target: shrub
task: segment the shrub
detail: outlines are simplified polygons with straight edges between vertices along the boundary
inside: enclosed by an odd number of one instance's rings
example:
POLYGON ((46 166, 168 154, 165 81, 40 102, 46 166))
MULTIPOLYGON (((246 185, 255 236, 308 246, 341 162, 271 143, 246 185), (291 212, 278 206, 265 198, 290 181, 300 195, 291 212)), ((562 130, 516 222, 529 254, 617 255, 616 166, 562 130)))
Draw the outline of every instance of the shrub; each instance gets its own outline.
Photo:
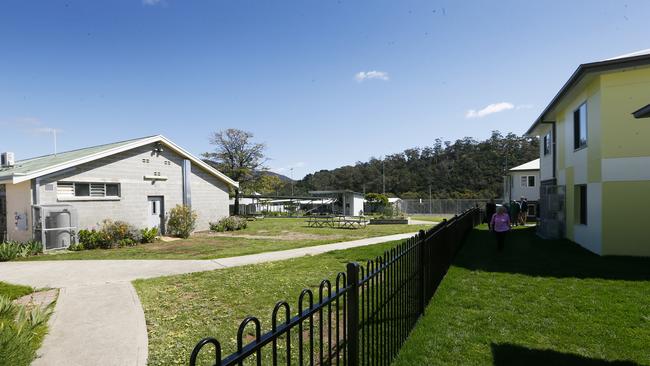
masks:
POLYGON ((129 247, 137 245, 138 241, 137 243, 134 239, 128 238, 125 238, 118 240, 116 243, 119 248, 125 247, 129 247))
POLYGON ((154 227, 150 228, 145 228, 140 230, 140 243, 151 243, 155 241, 158 235, 158 228, 154 227))
POLYGON ((194 230, 196 225, 197 215, 189 206, 182 205, 178 205, 171 209, 167 223, 167 227, 171 235, 187 239, 194 230))
POLYGON ((9 261, 14 259, 19 255, 20 251, 20 247, 17 243, 13 242, 5 242, 0 244, 0 261, 9 261))
POLYGON ((73 251, 80 251, 85 249, 84 244, 80 243, 72 243, 68 248, 68 250, 73 251))
POLYGON ((14 259, 18 257, 21 258, 37 255, 42 253, 42 244, 37 241, 31 240, 23 243, 12 241, 4 242, 0 244, 0 261, 9 261, 14 259))
MULTIPOLYGON (((110 248, 111 246, 110 239, 106 233, 102 231, 98 231, 94 230, 80 230, 78 234, 79 239, 79 243, 82 244, 82 249, 110 248)), ((78 248, 75 250, 83 250, 78 248)))
POLYGON ((29 241, 21 244, 23 247, 26 254, 26 256, 32 256, 40 254, 43 252, 43 246, 41 242, 35 240, 31 240, 29 241))
POLYGON ((210 223, 210 230, 218 232, 231 231, 241 230, 246 228, 248 223, 246 219, 238 216, 231 216, 222 219, 215 223, 210 223))
POLYGON ((136 231, 133 226, 123 221, 114 221, 107 219, 102 222, 102 225, 100 231, 105 234, 110 244, 118 243, 125 239, 129 239, 133 240, 133 235, 136 231))
POLYGON ((30 365, 33 359, 38 342, 38 338, 42 335, 44 326, 51 311, 50 309, 43 311, 38 306, 28 311, 25 307, 13 304, 8 298, 0 295, 0 364, 6 364, 1 361, 10 361, 10 365, 30 365))

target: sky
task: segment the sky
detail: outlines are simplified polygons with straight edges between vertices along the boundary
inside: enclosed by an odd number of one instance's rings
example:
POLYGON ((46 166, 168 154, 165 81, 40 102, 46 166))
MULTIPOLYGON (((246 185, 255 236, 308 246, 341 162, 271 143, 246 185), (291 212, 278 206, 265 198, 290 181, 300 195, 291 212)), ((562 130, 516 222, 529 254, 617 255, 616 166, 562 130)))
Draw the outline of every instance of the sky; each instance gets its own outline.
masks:
POLYGON ((650 48, 649 1, 588 0, 584 1, 389 1, 333 0, 261 1, 155 0, 58 1, 4 0, 0 1, 0 151, 14 151, 18 160, 50 153, 54 150, 52 131, 56 130, 58 152, 160 133, 196 155, 210 150, 209 137, 213 132, 232 127, 252 132, 255 141, 267 144, 268 168, 297 179, 307 174, 403 151, 407 148, 429 146, 437 138, 450 141, 468 136, 484 140, 493 130, 523 134, 579 64, 650 48))

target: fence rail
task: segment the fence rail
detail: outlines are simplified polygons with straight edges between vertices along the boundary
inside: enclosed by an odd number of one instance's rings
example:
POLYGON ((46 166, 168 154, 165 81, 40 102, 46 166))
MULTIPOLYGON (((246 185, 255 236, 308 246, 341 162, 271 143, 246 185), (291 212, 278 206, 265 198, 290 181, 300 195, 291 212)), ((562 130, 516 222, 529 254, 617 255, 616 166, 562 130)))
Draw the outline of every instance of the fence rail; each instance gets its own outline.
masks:
POLYGON ((261 365, 263 360, 269 359, 274 366, 279 363, 305 365, 388 365, 398 352, 438 287, 460 247, 464 238, 471 229, 480 223, 481 216, 479 208, 473 208, 412 237, 376 258, 366 262, 365 266, 354 262, 347 264, 346 272, 338 272, 333 286, 329 280, 323 280, 318 287, 318 302, 314 303, 314 293, 309 289, 303 290, 298 299, 298 312, 292 318, 290 306, 285 300, 276 303, 271 316, 271 330, 262 334, 260 319, 250 316, 241 322, 237 335, 237 350, 223 359, 221 345, 215 338, 205 338, 198 342, 190 356, 190 366, 196 365, 200 355, 208 353, 203 348, 212 344, 210 363, 219 366, 242 365, 246 362, 261 365), (254 339, 244 345, 245 330, 252 324, 255 334, 254 339))

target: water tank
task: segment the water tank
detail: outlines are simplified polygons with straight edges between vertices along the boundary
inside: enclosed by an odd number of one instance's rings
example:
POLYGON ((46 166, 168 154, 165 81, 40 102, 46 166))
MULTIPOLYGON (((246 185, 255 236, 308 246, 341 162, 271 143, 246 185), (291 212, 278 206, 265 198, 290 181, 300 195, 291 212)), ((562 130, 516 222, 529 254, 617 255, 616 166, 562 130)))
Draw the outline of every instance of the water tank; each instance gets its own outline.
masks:
MULTIPOLYGON (((46 249, 55 249, 68 247, 71 243, 71 236, 69 230, 48 230, 46 233, 46 249)), ((45 217, 45 226, 47 229, 62 228, 67 228, 73 226, 72 221, 71 212, 65 211, 55 211, 49 212, 49 215, 45 217)))

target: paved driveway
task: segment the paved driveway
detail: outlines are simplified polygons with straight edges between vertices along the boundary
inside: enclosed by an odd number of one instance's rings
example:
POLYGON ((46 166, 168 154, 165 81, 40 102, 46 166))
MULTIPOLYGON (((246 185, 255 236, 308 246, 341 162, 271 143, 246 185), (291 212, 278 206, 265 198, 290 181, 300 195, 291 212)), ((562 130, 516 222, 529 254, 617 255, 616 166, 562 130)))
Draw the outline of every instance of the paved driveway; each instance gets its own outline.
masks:
POLYGON ((113 365, 117 366, 146 365, 148 341, 143 309, 131 281, 137 279, 204 271, 286 259, 396 240, 404 239, 416 233, 410 233, 363 239, 325 245, 211 260, 95 260, 16 262, 0 263, 0 280, 11 283, 28 285, 37 288, 61 288, 54 313, 49 322, 49 331, 33 365, 73 366, 80 365, 113 365))

